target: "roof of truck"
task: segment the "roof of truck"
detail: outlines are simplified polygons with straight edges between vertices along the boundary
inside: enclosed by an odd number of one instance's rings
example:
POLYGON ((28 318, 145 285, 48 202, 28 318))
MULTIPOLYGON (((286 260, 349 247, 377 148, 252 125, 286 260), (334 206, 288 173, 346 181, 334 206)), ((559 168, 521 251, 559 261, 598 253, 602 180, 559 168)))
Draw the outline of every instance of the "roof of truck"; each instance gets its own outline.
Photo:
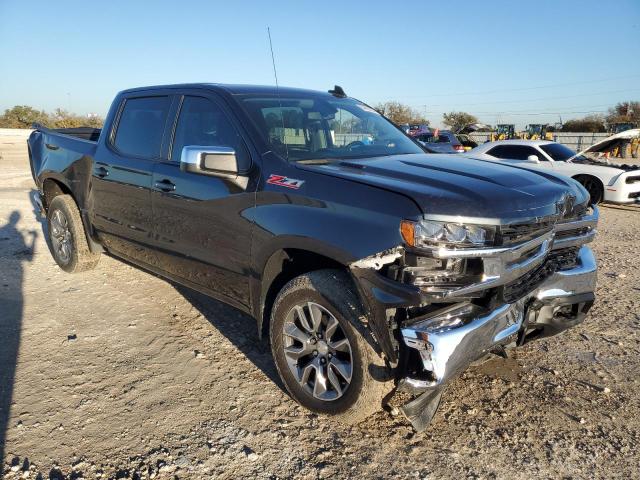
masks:
POLYGON ((257 94, 293 94, 330 95, 327 91, 318 91, 314 90, 289 87, 281 87, 262 85, 230 84, 208 83, 187 83, 183 84, 178 84, 162 85, 138 87, 124 90, 120 93, 127 93, 139 91, 144 91, 162 89, 184 89, 189 88, 202 89, 221 90, 234 95, 257 94))

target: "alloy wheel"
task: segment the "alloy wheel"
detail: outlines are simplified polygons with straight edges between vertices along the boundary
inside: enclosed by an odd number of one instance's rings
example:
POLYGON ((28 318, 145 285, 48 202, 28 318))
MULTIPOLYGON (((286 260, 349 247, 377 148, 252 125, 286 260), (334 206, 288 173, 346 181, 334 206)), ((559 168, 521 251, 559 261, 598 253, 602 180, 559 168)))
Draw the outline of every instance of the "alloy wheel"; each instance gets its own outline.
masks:
POLYGON ((343 396, 350 385, 353 372, 353 355, 351 346, 343 328, 333 314, 319 304, 312 302, 307 302, 293 307, 288 314, 283 325, 284 343, 284 353, 289 369, 299 384, 315 398, 325 401, 333 401, 343 396))
POLYGON ((53 248, 60 261, 66 265, 71 259, 72 243, 72 237, 69 227, 69 223, 65 215, 59 210, 55 210, 52 214, 50 219, 51 231, 51 240, 53 248))

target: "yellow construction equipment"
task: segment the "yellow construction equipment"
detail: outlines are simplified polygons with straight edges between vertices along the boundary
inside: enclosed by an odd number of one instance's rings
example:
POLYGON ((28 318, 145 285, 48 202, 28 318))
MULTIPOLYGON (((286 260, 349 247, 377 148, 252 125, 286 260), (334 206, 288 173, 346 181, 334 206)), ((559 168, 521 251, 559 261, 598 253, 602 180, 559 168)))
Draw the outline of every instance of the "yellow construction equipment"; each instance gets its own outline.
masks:
MULTIPOLYGON (((622 140, 613 147, 609 153, 612 158, 620 158, 625 159, 631 157, 636 158, 640 158, 640 138, 635 138, 630 140, 622 140)), ((632 122, 614 122, 609 125, 609 133, 612 135, 639 127, 632 122)))
POLYGON ((525 126, 525 130, 522 134, 521 138, 527 140, 553 140, 553 136, 549 129, 549 124, 529 124, 525 126))
POLYGON ((497 124, 495 130, 495 131, 491 133, 491 141, 504 140, 511 139, 515 139, 519 138, 515 131, 515 124, 497 124))

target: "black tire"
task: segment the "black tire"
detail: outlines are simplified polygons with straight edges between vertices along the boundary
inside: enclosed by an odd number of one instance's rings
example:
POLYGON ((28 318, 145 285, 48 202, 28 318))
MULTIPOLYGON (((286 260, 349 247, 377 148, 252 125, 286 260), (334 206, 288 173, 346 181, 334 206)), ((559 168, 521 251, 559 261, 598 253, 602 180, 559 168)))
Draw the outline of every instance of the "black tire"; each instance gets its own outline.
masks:
POLYGON ((620 144, 620 151, 620 158, 625 159, 629 158, 630 142, 628 141, 622 141, 620 144))
MULTIPOLYGON (((317 413, 331 415, 339 421, 348 424, 356 424, 381 408, 383 399, 393 388, 393 380, 390 370, 382 359, 354 326, 359 324, 363 311, 350 279, 347 274, 338 270, 318 270, 295 278, 286 285, 277 296, 272 310, 270 326, 270 340, 275 364, 286 389, 295 400, 304 407, 317 413), (308 384, 296 377, 293 369, 304 370, 299 367, 290 367, 285 354, 285 345, 288 340, 284 328, 297 306, 308 305, 308 301, 327 310, 322 314, 323 322, 330 322, 331 315, 338 321, 343 343, 345 338, 350 346, 351 372, 350 382, 344 389, 342 395, 331 400, 316 398, 308 384)), ((325 384, 332 388, 329 371, 331 359, 324 367, 325 384)), ((316 357, 310 355, 302 360, 306 366, 318 356, 316 350, 316 357)), ((325 345, 333 345, 327 333, 325 345)), ((319 370, 314 370, 314 379, 319 370)))
POLYGON ((595 177, 587 175, 580 175, 575 177, 575 178, 588 192, 590 196, 590 200, 591 204, 599 204, 603 199, 604 192, 604 188, 602 182, 595 177))
POLYGON ((54 259, 61 269, 69 273, 76 273, 93 269, 99 261, 100 253, 91 253, 86 237, 79 211, 71 195, 57 195, 51 202, 47 212, 48 242, 50 250, 54 259))

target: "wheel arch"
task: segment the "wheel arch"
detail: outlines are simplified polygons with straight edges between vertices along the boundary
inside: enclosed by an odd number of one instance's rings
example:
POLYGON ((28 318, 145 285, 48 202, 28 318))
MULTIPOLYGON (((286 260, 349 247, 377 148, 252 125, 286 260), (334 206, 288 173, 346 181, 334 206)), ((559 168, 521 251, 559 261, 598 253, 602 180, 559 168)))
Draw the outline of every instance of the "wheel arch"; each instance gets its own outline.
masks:
POLYGON ((42 180, 43 206, 47 212, 53 198, 59 195, 68 195, 72 198, 80 213, 80 217, 82 221, 85 234, 91 252, 96 253, 104 251, 101 245, 96 239, 93 234, 93 229, 85 211, 81 208, 75 195, 71 188, 62 180, 54 177, 47 177, 42 180))
MULTIPOLYGON (((282 247, 270 255, 263 269, 260 283, 259 296, 254 303, 254 311, 258 326, 258 332, 261 338, 268 331, 273 304, 278 294, 289 281, 298 276, 315 270, 328 269, 342 270, 349 273, 348 265, 342 260, 333 255, 327 255, 327 252, 321 253, 315 250, 296 247, 282 247)), ((354 290, 357 294, 355 283, 353 283, 354 290)), ((353 281, 350 273, 349 278, 353 281)))
POLYGON ((77 206, 77 200, 69 186, 59 179, 52 177, 48 177, 43 179, 42 184, 42 189, 44 204, 46 211, 54 198, 59 195, 67 194, 71 196, 76 204, 77 206))
POLYGON ((579 173, 572 176, 571 178, 577 181, 582 185, 581 179, 592 179, 596 181, 599 186, 601 190, 601 197, 600 202, 604 200, 605 193, 606 189, 605 190, 606 183, 602 179, 595 175, 587 173, 579 173))

